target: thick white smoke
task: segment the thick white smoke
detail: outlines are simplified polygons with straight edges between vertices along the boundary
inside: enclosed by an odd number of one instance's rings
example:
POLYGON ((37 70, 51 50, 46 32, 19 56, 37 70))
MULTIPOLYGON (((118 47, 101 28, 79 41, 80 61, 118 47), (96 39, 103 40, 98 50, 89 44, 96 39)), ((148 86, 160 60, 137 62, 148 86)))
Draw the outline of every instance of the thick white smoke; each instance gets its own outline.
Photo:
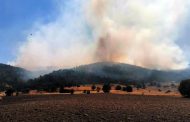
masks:
POLYGON ((90 42, 86 32, 85 23, 84 6, 80 2, 76 0, 77 1, 72 1, 76 4, 66 3, 59 1, 57 3, 60 13, 57 18, 53 22, 46 24, 35 23, 34 27, 28 35, 26 42, 20 47, 18 57, 15 63, 17 65, 32 70, 44 69, 46 67, 53 67, 57 68, 77 66, 78 65, 92 62, 92 58, 93 48, 92 42, 90 42))
POLYGON ((183 52, 175 42, 178 37, 178 29, 185 19, 189 4, 188 2, 179 0, 100 0, 91 0, 87 1, 83 0, 75 0, 68 10, 62 10, 61 14, 55 21, 48 24, 42 24, 38 25, 38 28, 33 31, 33 35, 28 37, 26 43, 21 45, 19 54, 15 64, 26 68, 33 69, 41 67, 53 66, 58 67, 69 67, 87 63, 90 63, 98 61, 109 61, 122 62, 155 69, 179 69, 187 67, 188 63, 185 58, 183 52))

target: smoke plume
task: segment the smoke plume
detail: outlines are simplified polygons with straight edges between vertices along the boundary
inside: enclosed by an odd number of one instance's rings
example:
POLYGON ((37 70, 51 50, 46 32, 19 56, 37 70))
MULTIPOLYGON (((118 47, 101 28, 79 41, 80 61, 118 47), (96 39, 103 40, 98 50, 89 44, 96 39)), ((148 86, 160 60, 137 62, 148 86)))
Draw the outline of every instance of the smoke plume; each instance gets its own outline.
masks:
POLYGON ((185 1, 177 0, 153 0, 155 1, 147 0, 91 0, 87 1, 83 0, 72 0, 73 3, 66 4, 69 8, 65 9, 65 5, 61 6, 61 1, 59 2, 60 14, 55 21, 47 24, 36 24, 32 31, 33 35, 32 36, 28 36, 26 42, 20 46, 18 57, 15 64, 30 69, 35 69, 41 67, 46 67, 50 66, 59 67, 70 67, 88 63, 91 63, 99 61, 110 61, 127 63, 153 69, 162 69, 166 70, 171 69, 181 69, 187 67, 188 62, 185 58, 183 50, 174 42, 178 39, 178 32, 180 27, 183 23, 187 14, 189 3, 185 1))

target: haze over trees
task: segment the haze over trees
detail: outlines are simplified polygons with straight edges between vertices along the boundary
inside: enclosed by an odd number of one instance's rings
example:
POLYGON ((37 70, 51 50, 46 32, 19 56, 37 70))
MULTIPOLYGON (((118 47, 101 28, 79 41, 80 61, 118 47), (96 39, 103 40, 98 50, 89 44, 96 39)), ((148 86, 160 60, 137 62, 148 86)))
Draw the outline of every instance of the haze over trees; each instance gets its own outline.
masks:
POLYGON ((125 85, 127 84, 136 85, 140 83, 142 83, 137 87, 143 87, 144 89, 144 84, 146 83, 150 83, 153 81, 157 81, 155 82, 159 83, 167 81, 180 81, 184 79, 187 79, 190 75, 190 69, 178 71, 180 70, 174 71, 162 71, 152 70, 131 65, 121 63, 105 62, 100 62, 98 63, 90 64, 88 65, 84 65, 77 67, 69 69, 58 70, 53 72, 36 78, 32 78, 32 77, 34 73, 28 71, 21 68, 14 67, 6 65, 1 64, 0 67, 0 90, 2 91, 7 89, 8 88, 12 88, 16 90, 34 89, 41 90, 50 91, 50 92, 55 90, 56 88, 60 88, 60 86, 64 86, 66 87, 83 85, 88 84, 101 84, 108 83, 121 84, 125 85))
POLYGON ((15 88, 13 89, 19 90, 23 88, 24 88, 25 82, 31 77, 27 74, 30 74, 30 72, 24 69, 16 67, 10 66, 11 65, 0 64, 0 91, 10 88, 15 88))

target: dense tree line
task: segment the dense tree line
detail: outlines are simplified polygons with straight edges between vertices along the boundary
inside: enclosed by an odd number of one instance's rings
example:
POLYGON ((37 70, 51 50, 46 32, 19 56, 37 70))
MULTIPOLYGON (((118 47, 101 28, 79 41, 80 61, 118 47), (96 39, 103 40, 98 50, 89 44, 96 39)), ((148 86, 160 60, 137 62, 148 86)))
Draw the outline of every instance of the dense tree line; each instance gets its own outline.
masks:
MULTIPOLYGON (((121 80, 110 78, 112 77, 103 77, 99 76, 89 73, 80 71, 72 70, 58 70, 60 71, 56 71, 47 75, 41 76, 38 78, 33 79, 29 80, 27 84, 28 88, 32 89, 45 90, 47 91, 55 88, 59 88, 61 86, 69 87, 74 86, 89 84, 103 84, 107 82, 108 83, 117 83, 121 80)), ((125 81, 127 81, 126 79, 125 81)))

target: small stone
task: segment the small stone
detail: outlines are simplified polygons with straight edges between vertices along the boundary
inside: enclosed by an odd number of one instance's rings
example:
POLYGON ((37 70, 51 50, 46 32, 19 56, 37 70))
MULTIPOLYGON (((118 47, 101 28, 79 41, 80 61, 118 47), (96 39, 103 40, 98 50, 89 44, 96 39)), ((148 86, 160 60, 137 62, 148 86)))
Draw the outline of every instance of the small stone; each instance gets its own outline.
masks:
POLYGON ((88 116, 88 114, 84 114, 84 116, 88 116))

